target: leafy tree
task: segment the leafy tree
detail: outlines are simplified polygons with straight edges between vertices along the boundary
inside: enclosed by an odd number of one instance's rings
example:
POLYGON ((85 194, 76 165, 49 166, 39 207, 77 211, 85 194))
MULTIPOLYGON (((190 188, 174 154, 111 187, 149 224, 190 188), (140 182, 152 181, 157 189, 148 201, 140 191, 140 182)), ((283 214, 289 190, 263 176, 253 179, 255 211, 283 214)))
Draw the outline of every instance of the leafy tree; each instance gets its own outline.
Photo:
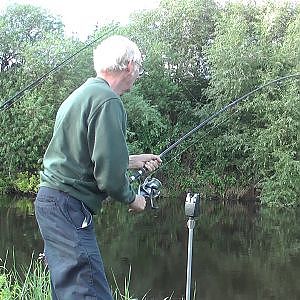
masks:
POLYGON ((214 29, 215 16, 217 8, 213 1, 192 0, 184 1, 180 0, 172 1, 166 0, 161 2, 160 6, 155 10, 139 13, 133 16, 129 31, 145 51, 145 64, 148 75, 141 83, 141 89, 144 96, 157 106, 161 113, 167 117, 172 126, 178 124, 178 126, 189 123, 193 115, 193 108, 203 97, 203 91, 207 84, 206 76, 207 70, 202 48, 208 41, 213 33, 214 29))
MULTIPOLYGON (((92 67, 84 55, 70 62, 67 67, 62 67, 50 75, 37 86, 24 94, 19 102, 0 115, 1 130, 0 147, 1 164, 0 171, 5 177, 9 176, 13 180, 18 172, 25 174, 35 174, 40 168, 40 160, 45 150, 52 133, 55 114, 60 103, 70 94, 72 90, 84 81, 88 73, 92 73, 92 67)), ((4 68, 0 73, 2 97, 7 99, 22 89, 63 61, 83 45, 80 41, 63 37, 63 26, 60 20, 49 15, 41 9, 28 5, 19 5, 9 8, 1 18, 0 37, 4 40, 13 38, 11 43, 7 42, 1 43, 10 46, 14 55, 11 59, 13 63, 8 63, 8 67, 4 68), (19 23, 14 21, 15 17, 20 19, 19 23)))
MULTIPOLYGON (((207 151, 202 158, 201 166, 215 172, 215 176, 224 182, 230 179, 223 188, 223 195, 227 195, 231 189, 237 196, 252 188, 259 194, 265 203, 280 205, 295 204, 299 198, 299 175, 295 175, 299 169, 299 137, 297 133, 299 118, 299 84, 287 81, 284 85, 268 87, 235 108, 225 122, 215 130, 212 139, 204 146, 207 151)), ((276 78, 297 72, 299 64, 299 48, 290 42, 299 35, 299 26, 296 30, 299 20, 299 9, 290 5, 280 6, 269 4, 265 7, 236 5, 227 5, 219 19, 213 44, 207 48, 207 55, 210 65, 210 86, 207 91, 208 97, 216 99, 209 107, 221 107, 227 102, 252 90, 256 87, 276 78)), ((217 184, 211 182, 209 178, 203 174, 202 179, 208 186, 212 186, 218 191, 217 184)), ((224 120, 224 115, 219 121, 224 120)))
POLYGON ((50 31, 59 35, 63 35, 63 25, 60 19, 56 17, 56 18, 50 15, 45 11, 40 8, 29 5, 13 5, 8 7, 6 13, 0 17, 0 29, 1 33, 0 38, 0 72, 6 71, 11 68, 22 64, 23 60, 22 51, 23 47, 28 44, 32 45, 43 38, 45 33, 50 31))

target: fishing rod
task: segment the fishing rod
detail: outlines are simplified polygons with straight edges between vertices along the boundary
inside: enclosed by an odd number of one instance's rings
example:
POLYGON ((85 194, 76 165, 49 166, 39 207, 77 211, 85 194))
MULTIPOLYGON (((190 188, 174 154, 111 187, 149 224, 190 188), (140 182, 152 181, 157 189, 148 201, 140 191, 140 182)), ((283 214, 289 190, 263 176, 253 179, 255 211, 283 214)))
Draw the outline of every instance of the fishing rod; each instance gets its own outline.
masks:
POLYGON ((9 99, 3 102, 0 107, 0 111, 3 111, 8 109, 9 108, 18 100, 24 95, 26 91, 31 90, 34 88, 46 78, 51 74, 64 65, 77 55, 90 46, 99 40, 102 39, 109 34, 114 31, 119 26, 115 26, 107 32, 103 34, 99 37, 93 40, 77 51, 68 57, 63 61, 55 66, 47 72, 37 79, 35 80, 9 99))
MULTIPOLYGON (((215 118, 225 111, 234 106, 251 95, 268 86, 272 84, 290 79, 296 77, 300 77, 300 73, 295 73, 297 74, 293 74, 278 78, 260 86, 238 98, 228 104, 218 111, 214 113, 204 120, 199 124, 184 135, 159 154, 160 159, 165 156, 172 150, 193 134, 206 125, 211 122, 211 120, 215 118)), ((146 181, 140 186, 139 190, 141 190, 144 195, 147 191, 151 191, 153 193, 158 196, 159 195, 158 191, 161 186, 161 184, 157 179, 153 178, 154 179, 146 178, 146 181)), ((138 179, 148 171, 144 168, 142 168, 136 172, 136 173, 129 177, 131 183, 138 179)), ((156 207, 151 207, 154 208, 156 207)))

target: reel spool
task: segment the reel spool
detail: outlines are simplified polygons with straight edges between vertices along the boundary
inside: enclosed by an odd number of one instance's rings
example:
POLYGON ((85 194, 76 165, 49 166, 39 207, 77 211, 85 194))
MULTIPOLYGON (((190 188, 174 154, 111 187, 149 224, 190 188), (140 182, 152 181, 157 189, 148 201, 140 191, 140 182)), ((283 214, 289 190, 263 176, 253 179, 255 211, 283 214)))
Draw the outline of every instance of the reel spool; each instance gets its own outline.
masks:
POLYGON ((150 205, 152 209, 157 209, 159 208, 156 203, 154 199, 158 198, 160 194, 160 190, 162 186, 162 184, 158 179, 154 178, 147 177, 142 185, 141 183, 138 189, 138 194, 141 195, 146 198, 146 200, 150 201, 150 205))

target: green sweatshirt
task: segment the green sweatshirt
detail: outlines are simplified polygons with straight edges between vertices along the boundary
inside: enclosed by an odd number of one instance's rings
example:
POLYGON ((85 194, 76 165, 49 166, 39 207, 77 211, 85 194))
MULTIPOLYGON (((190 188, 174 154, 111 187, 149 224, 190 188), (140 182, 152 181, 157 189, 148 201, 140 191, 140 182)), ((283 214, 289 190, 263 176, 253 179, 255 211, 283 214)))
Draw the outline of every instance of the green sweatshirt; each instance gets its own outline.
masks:
POLYGON ((98 78, 90 78, 64 101, 59 109, 57 114, 52 138, 45 153, 43 163, 44 169, 41 173, 41 186, 49 187, 66 192, 75 198, 81 200, 94 214, 101 206, 101 202, 109 196, 118 201, 129 203, 133 202, 135 198, 135 193, 131 187, 126 173, 128 166, 128 150, 125 137, 126 131, 126 114, 120 97, 113 91, 105 80, 98 78))

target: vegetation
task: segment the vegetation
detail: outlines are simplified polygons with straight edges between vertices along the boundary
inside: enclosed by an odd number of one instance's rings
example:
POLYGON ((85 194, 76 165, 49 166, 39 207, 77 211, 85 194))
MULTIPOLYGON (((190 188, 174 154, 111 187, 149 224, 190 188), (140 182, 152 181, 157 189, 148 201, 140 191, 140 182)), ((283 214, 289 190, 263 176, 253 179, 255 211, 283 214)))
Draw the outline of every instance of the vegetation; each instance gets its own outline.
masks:
MULTIPOLYGON (((32 255, 32 259, 28 268, 22 268, 21 272, 17 270, 15 266, 9 270, 6 266, 6 261, 2 264, 0 259, 0 300, 36 300, 34 299, 42 300, 50 300, 51 298, 50 275, 48 269, 42 262, 35 260, 32 255)), ((130 292, 130 285, 131 267, 129 270, 128 278, 124 278, 124 287, 119 287, 117 280, 114 278, 115 289, 112 287, 114 300, 137 300, 133 298, 130 292)), ((164 300, 171 300, 172 296, 164 298, 164 300)), ((146 299, 146 294, 145 296, 141 299, 146 299)), ((195 300, 195 294, 193 298, 195 300)))
MULTIPOLYGON (((28 268, 22 268, 22 271, 18 271, 15 266, 9 270, 6 265, 6 261, 2 264, 0 260, 0 300, 32 300, 36 299, 43 300, 50 300, 51 298, 50 276, 47 267, 41 262, 33 259, 33 255, 31 262, 28 268)), ((133 300, 133 299, 129 292, 130 278, 130 271, 129 273, 129 277, 125 279, 124 291, 118 285, 115 280, 116 287, 113 293, 114 299, 133 300)))
MULTIPOLYGON (((145 55, 144 64, 147 74, 137 82, 131 93, 123 97, 128 113, 128 141, 131 152, 153 152, 160 153, 163 149, 214 112, 233 100, 274 79, 300 71, 300 14, 299 5, 290 3, 280 4, 270 1, 263 5, 245 4, 228 4, 224 7, 219 6, 212 0, 162 0, 158 8, 132 15, 131 23, 114 31, 132 37, 141 47, 145 55)), ((164 166, 158 175, 169 190, 184 191, 191 188, 199 190, 206 198, 241 199, 260 197, 262 203, 271 206, 297 206, 300 198, 299 127, 300 112, 299 77, 282 83, 267 87, 228 112, 215 119, 212 123, 165 158, 164 166)), ((25 93, 20 101, 0 115, 1 134, 0 139, 0 191, 5 192, 18 191, 35 193, 42 157, 51 136, 56 111, 63 100, 78 86, 94 73, 92 66, 92 49, 87 49, 32 90, 25 93)), ((64 36, 62 20, 41 9, 30 5, 13 5, 0 16, 0 99, 7 99, 82 47, 83 43, 77 39, 64 36)), ((87 42, 102 35, 115 24, 95 29, 92 36, 88 37, 87 42)))
POLYGON ((11 270, 7 270, 6 261, 0 263, 0 299, 3 300, 22 299, 27 300, 38 299, 42 300, 43 299, 51 300, 50 293, 50 285, 49 274, 47 270, 44 265, 39 262, 33 260, 33 256, 31 263, 27 269, 23 269, 22 272, 17 271, 15 266, 11 270))

